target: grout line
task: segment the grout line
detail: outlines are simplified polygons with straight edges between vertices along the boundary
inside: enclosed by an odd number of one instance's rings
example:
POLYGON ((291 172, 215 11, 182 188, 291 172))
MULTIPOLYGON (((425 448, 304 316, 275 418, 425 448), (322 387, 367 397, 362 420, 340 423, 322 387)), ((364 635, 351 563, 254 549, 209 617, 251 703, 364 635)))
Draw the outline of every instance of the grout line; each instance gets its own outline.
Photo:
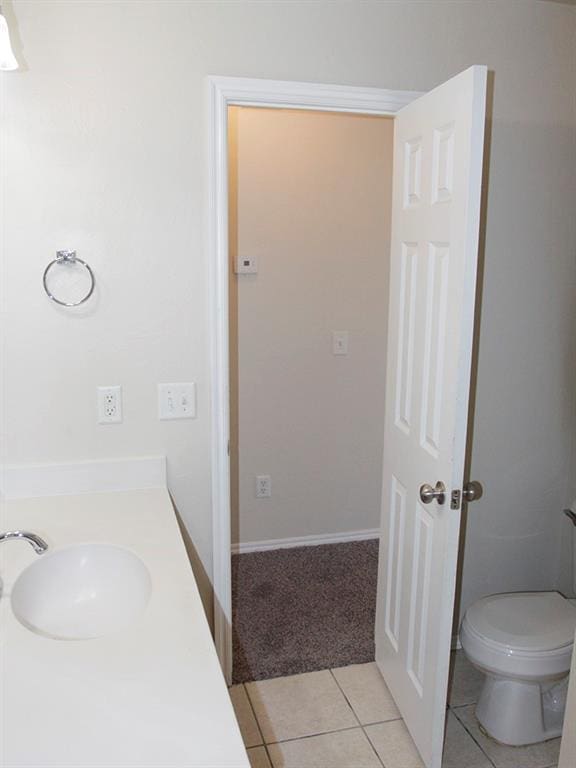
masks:
POLYGON ((368 734, 366 731, 364 726, 362 726, 362 730, 376 757, 380 763, 383 767, 383 768, 387 768, 386 767, 383 761, 377 751, 368 734))
MULTIPOLYGON (((329 670, 332 674, 338 687, 346 700, 358 722, 362 728, 369 726, 374 725, 401 720, 403 720, 402 715, 399 713, 397 717, 393 717, 383 720, 379 720, 373 721, 366 723, 361 722, 345 692, 335 675, 333 674, 334 670, 331 669, 329 670)), ((397 704, 392 697, 395 705, 397 704)))
MULTIPOLYGON (((329 669, 338 687, 346 700, 359 724, 362 731, 379 763, 385 768, 386 768, 370 738, 366 732, 364 724, 360 720, 353 706, 349 700, 343 688, 334 674, 334 669, 329 669)), ((371 723, 365 725, 375 725, 379 723, 371 723)), ((389 721, 379 721, 382 722, 391 722, 389 721)), ((396 719, 402 719, 401 717, 396 719)))
POLYGON ((329 671, 332 677, 335 682, 338 689, 341 693, 353 714, 353 715, 357 722, 360 727, 362 727, 360 720, 346 694, 340 685, 336 677, 332 668, 330 668, 329 671))
POLYGON ((375 725, 387 724, 388 723, 394 722, 403 721, 402 715, 398 717, 396 717, 384 720, 380 720, 362 724, 362 727, 365 728, 375 725))
POLYGON ((457 717, 456 712, 462 709, 464 709, 471 706, 475 706, 475 703, 471 704, 460 705, 456 707, 451 707, 447 708, 450 709, 454 714, 457 717))
MULTIPOLYGON (((280 739, 268 742, 265 739, 252 702, 249 691, 245 688, 248 700, 262 738, 262 744, 265 748, 271 763, 272 761, 267 748, 268 744, 277 744, 309 738, 313 738, 313 737, 357 729, 358 727, 362 728, 362 725, 356 725, 344 728, 321 731, 317 733, 309 734, 288 739, 280 739)), ((355 720, 359 723, 357 716, 351 707, 355 720)), ((258 747, 262 745, 254 745, 258 747)))
POLYGON ((449 710, 453 711, 467 707, 474 706, 476 706, 478 702, 476 701, 471 701, 463 703, 462 703, 455 705, 448 704, 447 707, 449 710))
POLYGON ((297 741, 301 741, 307 739, 311 739, 320 736, 344 732, 355 730, 362 730, 362 726, 355 725, 349 727, 310 734, 305 735, 276 741, 268 743, 271 745, 276 744, 283 744, 297 741))
MULTIPOLYGON (((241 684, 244 689, 249 706, 250 710, 252 713, 257 726, 258 731, 260 735, 262 745, 265 746, 266 742, 265 742, 262 730, 248 691, 244 683, 241 684)), ((261 746, 259 745, 253 745, 256 746, 261 746)))
MULTIPOLYGON (((494 762, 484 749, 481 744, 464 722, 455 715, 455 716, 459 723, 464 729, 466 733, 467 733, 480 749, 490 764, 496 768, 498 768, 494 762)), ((473 705, 464 705, 467 706, 475 706, 473 705)))
MULTIPOLYGON (((266 756, 268 760, 268 764, 273 768, 274 768, 274 765, 271 758, 267 748, 265 744, 261 744, 263 745, 257 745, 246 749, 247 752, 258 749, 263 748, 265 751, 266 756)), ((250 756, 249 758, 249 763, 250 761, 250 756)))
POLYGON ((264 747, 266 756, 267 756, 271 768, 274 768, 274 764, 272 758, 268 749, 268 746, 265 742, 263 746, 264 747))
MULTIPOLYGON (((333 675, 334 678, 338 687, 342 693, 353 713, 361 728, 368 726, 403 720, 402 716, 400 714, 396 717, 392 717, 385 720, 380 720, 372 721, 368 723, 362 723, 354 709, 354 708, 344 690, 339 683, 335 675, 333 675)), ((328 670, 333 674, 333 669, 328 670)))
POLYGON ((270 766, 274 766, 274 764, 270 753, 268 749, 268 746, 265 742, 263 745, 269 762, 270 764, 270 766))

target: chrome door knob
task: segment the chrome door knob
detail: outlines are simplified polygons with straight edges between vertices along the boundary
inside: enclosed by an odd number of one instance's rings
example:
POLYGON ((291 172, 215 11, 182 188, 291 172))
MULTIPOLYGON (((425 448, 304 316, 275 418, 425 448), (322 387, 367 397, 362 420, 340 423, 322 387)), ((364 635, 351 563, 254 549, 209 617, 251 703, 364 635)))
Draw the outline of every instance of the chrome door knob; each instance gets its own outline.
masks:
POLYGON ((471 481, 465 484, 462 492, 463 500, 467 502, 471 502, 479 499, 483 494, 483 490, 482 486, 479 482, 475 481, 471 481))
POLYGON ((439 505, 444 504, 446 491, 445 486, 441 481, 438 481, 434 487, 428 484, 423 484, 420 488, 420 499, 425 504, 429 504, 435 499, 439 505))

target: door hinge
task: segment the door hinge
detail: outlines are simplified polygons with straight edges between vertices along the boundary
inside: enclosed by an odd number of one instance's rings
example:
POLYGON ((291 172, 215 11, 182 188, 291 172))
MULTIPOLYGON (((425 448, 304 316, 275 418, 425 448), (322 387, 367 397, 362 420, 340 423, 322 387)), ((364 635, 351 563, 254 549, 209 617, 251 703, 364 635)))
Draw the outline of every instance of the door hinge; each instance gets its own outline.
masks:
POLYGON ((461 491, 457 489, 451 492, 451 501, 450 508, 457 511, 460 507, 461 491))

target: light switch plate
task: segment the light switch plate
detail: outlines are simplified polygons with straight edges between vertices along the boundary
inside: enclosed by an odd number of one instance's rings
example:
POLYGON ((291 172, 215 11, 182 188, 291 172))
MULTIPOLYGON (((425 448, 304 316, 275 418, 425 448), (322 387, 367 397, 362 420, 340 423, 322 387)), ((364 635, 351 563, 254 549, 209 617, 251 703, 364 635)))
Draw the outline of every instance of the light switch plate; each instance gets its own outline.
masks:
POLYGON ((164 420, 196 418, 196 386, 194 382, 184 383, 158 384, 158 397, 159 419, 164 420))
POLYGON ((332 331, 332 351, 334 355, 348 355, 348 331, 332 331))

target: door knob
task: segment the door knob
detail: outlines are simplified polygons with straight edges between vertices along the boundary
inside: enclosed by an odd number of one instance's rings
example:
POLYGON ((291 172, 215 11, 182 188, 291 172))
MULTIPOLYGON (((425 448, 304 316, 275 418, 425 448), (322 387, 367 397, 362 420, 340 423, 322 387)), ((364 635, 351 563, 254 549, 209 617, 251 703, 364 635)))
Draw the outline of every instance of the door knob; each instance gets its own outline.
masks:
POLYGON ((479 482, 475 481, 470 481, 464 485, 462 493, 463 500, 467 502, 471 502, 479 499, 483 494, 483 490, 482 486, 479 482))
POLYGON ((439 505, 444 504, 446 490, 444 484, 439 480, 434 487, 428 484, 423 484, 420 488, 420 499, 425 504, 430 504, 435 498, 439 505))

